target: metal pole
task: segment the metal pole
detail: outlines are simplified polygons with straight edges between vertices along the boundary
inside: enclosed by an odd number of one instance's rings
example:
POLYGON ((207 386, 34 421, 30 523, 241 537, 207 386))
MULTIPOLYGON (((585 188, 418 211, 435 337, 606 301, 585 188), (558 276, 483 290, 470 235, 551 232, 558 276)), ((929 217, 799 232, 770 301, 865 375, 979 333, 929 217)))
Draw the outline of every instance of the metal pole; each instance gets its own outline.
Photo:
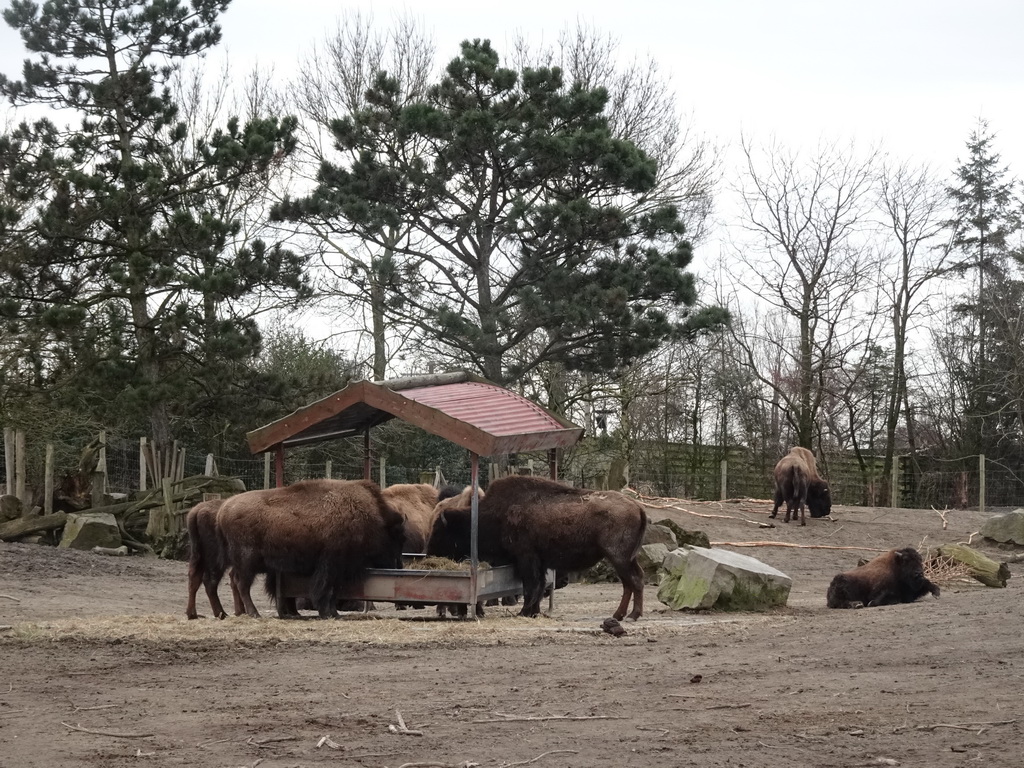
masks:
POLYGON ((479 554, 478 540, 479 532, 479 456, 474 451, 471 455, 471 483, 472 487, 471 508, 471 557, 470 580, 470 604, 467 610, 475 616, 478 590, 478 576, 479 554))
POLYGON ((549 449, 549 461, 550 475, 552 480, 558 480, 558 470, 557 449, 549 449))
POLYGON ((264 478, 263 489, 266 490, 270 488, 271 468, 271 464, 272 458, 270 452, 264 452, 264 478))
POLYGON ((284 487, 284 451, 283 444, 279 443, 276 447, 275 456, 275 486, 279 488, 284 487))

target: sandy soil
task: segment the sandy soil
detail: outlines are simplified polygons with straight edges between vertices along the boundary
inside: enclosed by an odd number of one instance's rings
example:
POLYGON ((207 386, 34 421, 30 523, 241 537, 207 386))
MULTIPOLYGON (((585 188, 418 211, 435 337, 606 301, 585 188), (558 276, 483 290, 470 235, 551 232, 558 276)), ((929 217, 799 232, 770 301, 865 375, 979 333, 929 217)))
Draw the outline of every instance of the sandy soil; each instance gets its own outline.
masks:
MULTIPOLYGON (((872 552, 849 549, 736 548, 787 572, 795 581, 788 608, 765 614, 673 613, 647 588, 647 614, 620 639, 600 632, 599 625, 617 605, 618 585, 571 585, 560 592, 553 616, 529 621, 494 608, 482 622, 427 621, 424 612, 381 610, 336 621, 184 620, 185 564, 139 558, 114 558, 23 544, 0 545, 0 766, 348 766, 751 766, 1019 766, 1024 764, 1024 624, 1021 619, 1022 567, 1015 564, 1006 590, 955 582, 916 604, 851 611, 828 610, 823 599, 830 578, 872 552), (395 735, 396 709, 417 735, 395 735)), ((739 520, 652 509, 652 520, 666 516, 708 532, 713 541, 769 541, 875 549, 966 540, 985 518, 975 512, 949 512, 947 530, 936 512, 839 507, 835 520, 765 529, 739 520)), ((682 503, 690 512, 764 521, 765 505, 682 503)), ((981 545, 989 554, 1006 559, 1010 551, 981 545)))

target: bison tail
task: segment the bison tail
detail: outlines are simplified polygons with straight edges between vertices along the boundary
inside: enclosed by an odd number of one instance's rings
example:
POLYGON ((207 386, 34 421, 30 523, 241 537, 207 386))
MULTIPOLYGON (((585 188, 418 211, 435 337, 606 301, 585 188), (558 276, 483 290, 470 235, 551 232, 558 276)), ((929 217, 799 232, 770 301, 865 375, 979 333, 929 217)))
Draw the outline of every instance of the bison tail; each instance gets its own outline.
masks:
POLYGON ((198 523, 198 515, 192 514, 186 515, 186 523, 187 531, 190 543, 190 562, 197 562, 201 560, 203 555, 198 523))
POLYGON ((273 570, 269 570, 265 573, 264 582, 264 589, 272 605, 277 603, 277 573, 273 570))
POLYGON ((638 533, 636 539, 636 543, 630 559, 635 561, 643 544, 645 534, 648 523, 648 518, 645 510, 641 505, 640 514, 640 523, 638 533))

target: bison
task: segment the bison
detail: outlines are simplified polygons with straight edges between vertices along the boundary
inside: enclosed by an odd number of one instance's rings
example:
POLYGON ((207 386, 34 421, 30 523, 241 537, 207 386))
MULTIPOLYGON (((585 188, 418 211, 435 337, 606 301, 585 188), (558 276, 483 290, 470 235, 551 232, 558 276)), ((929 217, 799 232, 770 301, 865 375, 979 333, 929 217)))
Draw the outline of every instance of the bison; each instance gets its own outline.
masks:
MULTIPOLYGON (((644 577, 637 558, 647 523, 646 513, 640 504, 615 491, 593 491, 569 487, 554 481, 530 476, 510 476, 493 481, 479 506, 479 557, 490 562, 512 562, 523 582, 524 600, 520 615, 538 616, 548 568, 563 572, 587 569, 603 558, 608 558, 623 584, 623 596, 614 617, 622 620, 632 597, 633 607, 630 618, 636 619, 642 614, 644 577)), ((435 519, 428 545, 428 553, 460 559, 469 556, 471 519, 469 507, 440 510, 435 519)))
POLYGON ((908 547, 889 551, 852 570, 836 575, 831 582, 827 592, 827 604, 829 608, 851 608, 859 604, 868 607, 912 602, 930 592, 937 598, 940 593, 940 588, 924 576, 922 557, 916 549, 908 547))
POLYGON ((382 489, 382 495, 389 506, 404 518, 403 526, 404 538, 403 551, 411 553, 426 552, 426 541, 429 535, 432 517, 439 498, 439 491, 430 484, 395 484, 382 489))
POLYGON ((799 515, 801 525, 806 525, 804 510, 806 506, 809 510, 812 518, 826 517, 831 512, 831 498, 828 484, 818 475, 815 458, 809 450, 798 446, 792 448, 788 454, 779 460, 774 470, 775 492, 773 510, 769 518, 776 518, 781 505, 785 502, 786 506, 785 524, 799 515))
MULTIPOLYGON (((196 504, 186 515, 186 526, 190 542, 190 553, 188 575, 189 591, 186 614, 189 619, 197 619, 196 596, 200 584, 204 584, 213 615, 221 620, 227 615, 219 599, 217 588, 227 568, 225 556, 218 534, 217 515, 224 500, 214 499, 196 504)), ((240 597, 234 587, 234 583, 229 580, 232 588, 235 615, 240 615, 244 610, 240 597)))
POLYGON ((243 493, 225 500, 218 515, 218 532, 232 572, 231 576, 248 615, 259 616, 249 593, 256 573, 278 572, 311 578, 310 593, 320 617, 336 617, 337 592, 346 585, 358 580, 365 567, 400 567, 404 519, 387 505, 378 486, 370 481, 306 480, 287 487, 243 493))

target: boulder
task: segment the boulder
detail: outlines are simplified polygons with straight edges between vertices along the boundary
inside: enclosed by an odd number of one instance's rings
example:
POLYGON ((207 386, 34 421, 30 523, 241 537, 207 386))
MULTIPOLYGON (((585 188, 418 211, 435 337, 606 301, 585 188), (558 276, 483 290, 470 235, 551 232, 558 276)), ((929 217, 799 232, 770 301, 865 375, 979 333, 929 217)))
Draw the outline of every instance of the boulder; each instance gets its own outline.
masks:
POLYGON ((688 547, 669 552, 662 564, 667 573, 658 589, 658 599, 674 610, 715 608, 730 611, 757 611, 786 605, 793 580, 783 573, 751 557, 725 550, 688 547))
POLYGON ((710 542, 707 534, 702 531, 685 529, 676 522, 667 518, 661 520, 653 525, 668 527, 674 534, 677 541, 677 546, 682 546, 687 545, 706 548, 710 548, 710 542))
POLYGON ((1024 509, 1017 509, 1008 513, 991 517, 980 529, 982 536, 1000 543, 1011 543, 1024 546, 1024 509))
POLYGON ((95 547, 116 548, 120 547, 122 543, 120 532, 114 515, 109 513, 84 513, 80 514, 68 514, 61 539, 58 547, 85 550, 90 550, 95 547))
POLYGON ((667 551, 673 550, 680 546, 676 536, 672 529, 667 526, 656 523, 649 523, 646 529, 643 540, 643 544, 662 544, 666 546, 667 551))
POLYGON ((655 585, 659 584, 662 574, 662 564, 665 558, 669 553, 669 548, 664 544, 660 543, 642 544, 637 559, 644 571, 646 584, 655 585))
POLYGON ((0 522, 4 522, 17 519, 22 517, 24 509, 22 503, 17 496, 11 495, 2 495, 0 498, 0 522))

